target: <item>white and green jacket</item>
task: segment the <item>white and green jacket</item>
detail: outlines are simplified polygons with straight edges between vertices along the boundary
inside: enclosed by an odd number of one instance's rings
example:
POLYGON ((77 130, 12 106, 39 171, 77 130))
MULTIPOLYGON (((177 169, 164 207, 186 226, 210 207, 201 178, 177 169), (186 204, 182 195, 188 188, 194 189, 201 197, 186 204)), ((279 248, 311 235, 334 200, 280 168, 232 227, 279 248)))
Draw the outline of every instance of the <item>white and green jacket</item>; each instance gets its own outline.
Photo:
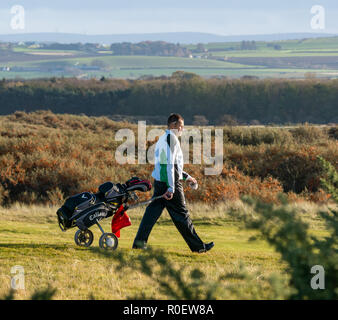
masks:
POLYGON ((184 180, 190 178, 190 175, 183 171, 183 154, 181 149, 179 140, 172 130, 167 129, 163 135, 159 139, 156 144, 155 149, 155 167, 152 173, 153 178, 158 181, 165 182, 168 187, 168 191, 175 193, 175 183, 179 180, 183 179, 184 180))

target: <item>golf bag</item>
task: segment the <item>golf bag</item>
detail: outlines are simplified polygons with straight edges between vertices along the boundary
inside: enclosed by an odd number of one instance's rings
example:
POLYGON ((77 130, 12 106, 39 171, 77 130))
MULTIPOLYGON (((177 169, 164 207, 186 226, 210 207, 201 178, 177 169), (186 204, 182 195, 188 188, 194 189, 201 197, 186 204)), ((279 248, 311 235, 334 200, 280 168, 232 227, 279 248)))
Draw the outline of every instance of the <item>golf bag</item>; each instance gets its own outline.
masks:
POLYGON ((133 191, 138 191, 145 192, 151 190, 152 186, 150 181, 141 179, 137 177, 133 177, 123 184, 119 183, 115 184, 111 182, 107 182, 99 186, 98 193, 93 194, 89 192, 84 192, 68 198, 63 205, 57 211, 57 215, 60 228, 64 231, 68 229, 77 226, 80 230, 85 230, 89 228, 98 221, 111 216, 116 213, 123 203, 127 201, 133 191))
POLYGON ((79 217, 74 216, 75 224, 80 230, 86 230, 96 223, 96 222, 113 215, 113 212, 109 209, 105 203, 99 203, 95 205, 86 209, 79 214, 79 217))
POLYGON ((75 226, 74 223, 74 219, 71 219, 72 217, 93 206, 96 202, 96 198, 94 194, 87 192, 81 193, 68 198, 62 207, 58 209, 57 214, 59 222, 63 226, 64 230, 75 226))
POLYGON ((107 182, 99 186, 99 195, 103 201, 110 203, 111 202, 116 203, 116 205, 120 205, 122 203, 124 195, 125 195, 126 187, 125 185, 119 183, 115 184, 111 182, 107 182))
POLYGON ((126 190, 129 191, 138 191, 145 192, 151 190, 152 186, 149 180, 143 180, 137 177, 132 177, 132 178, 128 180, 125 184, 126 184, 126 190))

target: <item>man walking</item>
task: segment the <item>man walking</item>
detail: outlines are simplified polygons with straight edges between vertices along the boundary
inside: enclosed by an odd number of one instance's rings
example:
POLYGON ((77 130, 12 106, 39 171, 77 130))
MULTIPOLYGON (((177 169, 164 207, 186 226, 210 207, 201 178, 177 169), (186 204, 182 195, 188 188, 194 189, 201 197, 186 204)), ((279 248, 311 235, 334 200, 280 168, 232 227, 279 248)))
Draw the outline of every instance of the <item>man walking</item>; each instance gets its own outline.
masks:
POLYGON ((196 186, 198 181, 183 171, 183 155, 178 138, 182 133, 184 126, 184 119, 178 114, 171 114, 168 119, 168 127, 164 135, 161 136, 155 146, 155 167, 152 176, 155 180, 154 183, 154 193, 153 198, 164 194, 163 198, 158 199, 149 204, 146 209, 133 244, 133 248, 138 249, 145 249, 148 238, 153 227, 165 208, 167 209, 171 218, 192 252, 196 252, 200 253, 208 251, 214 246, 214 242, 205 243, 200 239, 195 230, 191 220, 186 206, 183 188, 181 181, 182 179, 196 186))

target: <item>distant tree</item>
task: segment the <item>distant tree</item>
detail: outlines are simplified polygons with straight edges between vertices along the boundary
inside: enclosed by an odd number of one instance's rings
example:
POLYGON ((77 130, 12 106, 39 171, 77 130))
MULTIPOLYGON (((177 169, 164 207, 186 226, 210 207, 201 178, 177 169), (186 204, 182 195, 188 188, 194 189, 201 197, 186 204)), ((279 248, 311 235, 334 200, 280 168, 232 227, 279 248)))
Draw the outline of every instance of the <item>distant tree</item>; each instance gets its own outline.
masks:
POLYGON ((183 57, 187 56, 191 53, 187 48, 181 47, 179 43, 177 44, 169 43, 162 41, 144 41, 135 44, 131 43, 113 43, 111 46, 111 50, 113 51, 113 55, 136 55, 159 56, 172 56, 183 57))
POLYGON ((171 78, 175 79, 188 80, 195 78, 200 78, 200 76, 194 73, 182 71, 176 71, 172 74, 171 78))
POLYGON ((209 122, 207 118, 203 115, 194 115, 193 118, 193 125, 200 126, 205 126, 209 124, 209 122))
POLYGON ((200 43, 197 44, 196 52, 205 52, 206 50, 204 44, 200 43))
POLYGON ((267 47, 271 47, 275 50, 281 50, 282 48, 283 47, 279 44, 271 43, 267 43, 267 47))
POLYGON ((246 80, 256 80, 260 78, 257 76, 249 75, 245 75, 241 77, 241 79, 246 80))
POLYGON ((260 125, 261 123, 260 124, 259 120, 254 119, 250 121, 250 125, 260 125))
POLYGON ((254 41, 245 41, 243 40, 240 45, 240 50, 255 50, 257 49, 256 44, 256 42, 254 41))
POLYGON ((233 126, 238 125, 238 123, 237 119, 233 116, 228 114, 224 114, 218 120, 217 119, 215 124, 223 126, 221 125, 233 126))
MULTIPOLYGON (((19 79, 13 80, 0 81, 0 87, 1 101, 0 114, 8 114, 21 110, 31 111, 46 108, 58 113, 72 113, 77 114, 83 112, 89 115, 126 114, 150 115, 155 113, 162 117, 168 108, 174 108, 178 110, 188 119, 192 121, 194 115, 203 115, 209 120, 209 124, 215 124, 225 113, 241 122, 250 123, 254 118, 263 124, 271 124, 302 123, 306 122, 321 124, 338 122, 338 82, 334 80, 309 80, 303 81, 262 79, 221 79, 205 79, 194 73, 179 70, 166 77, 145 77, 139 80, 110 79, 106 81, 81 80, 74 78, 39 79, 19 81, 19 79), (141 100, 143 102, 142 109, 138 108, 141 100)), ((74 66, 58 63, 54 65, 62 68, 74 66)))

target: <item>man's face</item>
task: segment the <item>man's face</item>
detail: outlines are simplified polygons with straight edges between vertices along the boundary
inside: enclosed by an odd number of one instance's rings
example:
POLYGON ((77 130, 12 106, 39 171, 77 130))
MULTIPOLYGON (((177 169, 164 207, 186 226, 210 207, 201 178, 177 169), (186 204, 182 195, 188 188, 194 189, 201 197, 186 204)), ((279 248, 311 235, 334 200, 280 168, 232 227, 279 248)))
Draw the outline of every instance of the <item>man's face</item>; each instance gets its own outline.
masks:
POLYGON ((173 126, 174 131, 177 137, 181 136, 184 129, 184 121, 182 120, 180 120, 176 122, 173 126))

